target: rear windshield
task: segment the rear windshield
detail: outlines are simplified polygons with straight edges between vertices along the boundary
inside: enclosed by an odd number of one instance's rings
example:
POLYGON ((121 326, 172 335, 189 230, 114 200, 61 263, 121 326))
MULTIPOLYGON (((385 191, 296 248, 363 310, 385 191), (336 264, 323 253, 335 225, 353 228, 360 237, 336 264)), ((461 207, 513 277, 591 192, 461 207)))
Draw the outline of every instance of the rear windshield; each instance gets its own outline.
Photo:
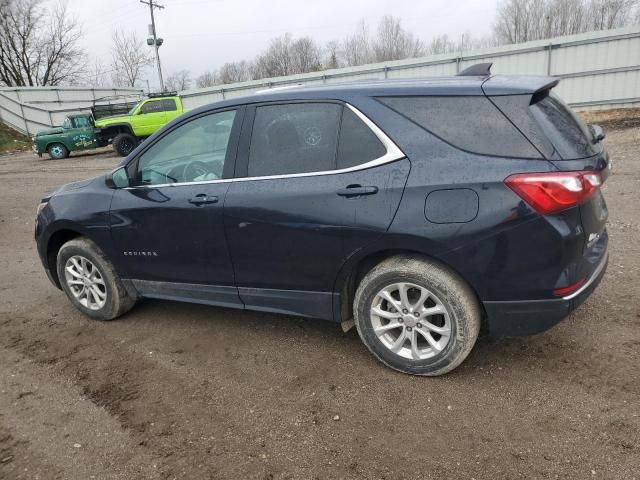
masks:
POLYGON ((531 113, 546 136, 553 145, 562 159, 568 160, 588 157, 599 153, 599 145, 592 142, 592 135, 586 126, 560 98, 553 94, 548 94, 530 106, 531 113))

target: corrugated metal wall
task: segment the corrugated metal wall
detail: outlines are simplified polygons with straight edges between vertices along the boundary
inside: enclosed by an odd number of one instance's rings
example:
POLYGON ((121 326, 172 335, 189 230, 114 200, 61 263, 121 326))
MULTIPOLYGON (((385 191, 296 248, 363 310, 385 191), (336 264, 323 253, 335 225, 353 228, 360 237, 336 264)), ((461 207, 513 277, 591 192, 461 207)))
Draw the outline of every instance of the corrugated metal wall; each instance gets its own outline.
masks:
POLYGON ((41 129, 50 126, 61 125, 66 115, 72 112, 89 111, 94 101, 104 97, 117 96, 129 101, 133 98, 140 98, 143 90, 128 88, 105 88, 59 87, 0 87, 0 121, 23 133, 32 134, 41 129))
POLYGON ((557 90, 575 109, 609 108, 640 105, 640 25, 626 28, 561 37, 457 54, 447 54, 414 59, 274 78, 181 92, 186 106, 192 108, 216 101, 252 94, 262 89, 301 83, 307 85, 362 80, 363 79, 410 78, 445 75, 452 75, 472 64, 483 62, 494 62, 493 73, 504 74, 523 74, 559 76, 563 79, 557 90))
MULTIPOLYGON (((190 109, 212 102, 252 94, 259 90, 297 84, 309 85, 370 79, 427 77, 454 74, 472 64, 483 62, 494 62, 493 74, 527 74, 560 76, 562 80, 557 92, 577 110, 640 106, 640 25, 620 29, 587 33, 457 54, 449 54, 288 76, 180 92, 186 108, 190 109)), ((44 126, 59 125, 68 112, 88 109, 95 98, 110 95, 140 94, 140 90, 122 89, 45 88, 0 88, 0 120, 23 132, 32 133, 44 126)))

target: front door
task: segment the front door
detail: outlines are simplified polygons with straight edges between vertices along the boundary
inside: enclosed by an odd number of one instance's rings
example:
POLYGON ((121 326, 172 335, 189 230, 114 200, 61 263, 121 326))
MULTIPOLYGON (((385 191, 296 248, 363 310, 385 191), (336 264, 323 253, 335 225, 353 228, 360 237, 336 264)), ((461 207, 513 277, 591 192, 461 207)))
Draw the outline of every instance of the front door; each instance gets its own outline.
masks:
POLYGON ((97 140, 94 127, 93 122, 89 116, 76 116, 72 118, 73 128, 71 135, 71 141, 74 150, 79 150, 92 149, 97 147, 97 140))
POLYGON ((145 296, 191 300, 223 305, 240 305, 233 279, 233 273, 223 226, 222 208, 230 184, 223 179, 232 174, 242 114, 242 110, 229 110, 199 116, 180 124, 150 145, 128 167, 134 186, 116 191, 111 206, 111 228, 113 239, 121 257, 121 264, 138 290, 145 296))
POLYGON ((389 152, 380 140, 348 106, 333 102, 298 103, 258 105, 248 111, 238 163, 239 178, 231 184, 225 203, 225 223, 240 296, 249 308, 333 319, 334 285, 339 270, 348 255, 384 232, 393 218, 408 172, 408 160, 397 162, 403 155, 399 151, 389 152), (359 215, 375 215, 376 221, 364 226, 360 220, 359 215))
POLYGON ((138 117, 134 119, 135 130, 136 136, 143 137, 149 136, 167 123, 167 114, 166 114, 162 99, 151 99, 142 104, 137 113, 138 117))

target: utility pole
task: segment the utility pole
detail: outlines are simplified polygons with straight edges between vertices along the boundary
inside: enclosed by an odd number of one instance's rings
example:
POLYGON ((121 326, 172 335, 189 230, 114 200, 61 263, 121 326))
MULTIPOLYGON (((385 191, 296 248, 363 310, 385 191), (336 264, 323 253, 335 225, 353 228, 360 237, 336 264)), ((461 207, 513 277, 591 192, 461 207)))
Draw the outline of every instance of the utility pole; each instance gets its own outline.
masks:
POLYGON ((163 39, 158 39, 156 33, 155 23, 154 16, 154 8, 164 9, 164 6, 158 4, 154 4, 154 0, 140 0, 140 3, 144 4, 149 5, 151 18, 150 33, 153 36, 147 40, 147 45, 153 45, 155 49, 155 53, 157 66, 158 70, 159 80, 161 92, 164 92, 165 88, 164 87, 161 65, 159 54, 159 47, 163 44, 163 39))

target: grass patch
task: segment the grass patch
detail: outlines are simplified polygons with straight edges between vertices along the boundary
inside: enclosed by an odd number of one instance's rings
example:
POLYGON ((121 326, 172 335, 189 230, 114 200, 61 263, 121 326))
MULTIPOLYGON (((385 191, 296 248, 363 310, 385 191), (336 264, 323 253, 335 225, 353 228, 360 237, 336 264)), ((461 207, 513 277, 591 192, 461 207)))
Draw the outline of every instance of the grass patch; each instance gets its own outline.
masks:
POLYGON ((28 150, 31 146, 31 141, 28 137, 8 127, 4 124, 0 122, 0 153, 3 153, 28 150))

